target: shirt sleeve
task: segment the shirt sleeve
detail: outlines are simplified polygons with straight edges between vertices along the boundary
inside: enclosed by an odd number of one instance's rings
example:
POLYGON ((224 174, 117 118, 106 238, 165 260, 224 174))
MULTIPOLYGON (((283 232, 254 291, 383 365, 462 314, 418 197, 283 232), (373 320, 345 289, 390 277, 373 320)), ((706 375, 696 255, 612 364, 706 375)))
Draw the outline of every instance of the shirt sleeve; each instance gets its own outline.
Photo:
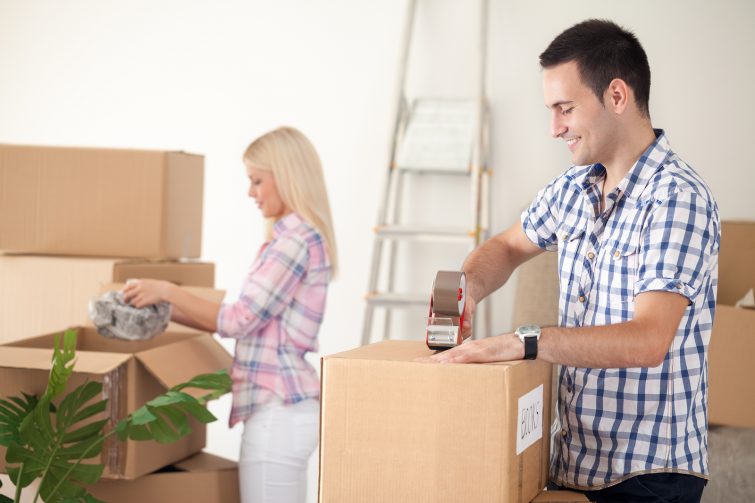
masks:
POLYGON ((703 287, 710 276, 710 269, 717 257, 720 241, 720 226, 716 209, 703 197, 692 191, 681 191, 671 195, 657 206, 649 216, 639 247, 638 281, 635 285, 635 295, 648 291, 668 291, 683 295, 692 303, 703 287))
POLYGON ((521 215, 521 221, 524 232, 528 239, 540 248, 551 251, 557 250, 558 241, 557 236, 558 225, 557 210, 559 203, 561 180, 559 176, 540 191, 530 205, 521 215))
POLYGON ((223 337, 238 338, 253 336, 274 317, 279 316, 292 301, 307 271, 308 249, 306 242, 301 236, 282 236, 274 240, 260 256, 250 272, 243 286, 239 299, 234 303, 222 305, 217 318, 218 334, 223 337))

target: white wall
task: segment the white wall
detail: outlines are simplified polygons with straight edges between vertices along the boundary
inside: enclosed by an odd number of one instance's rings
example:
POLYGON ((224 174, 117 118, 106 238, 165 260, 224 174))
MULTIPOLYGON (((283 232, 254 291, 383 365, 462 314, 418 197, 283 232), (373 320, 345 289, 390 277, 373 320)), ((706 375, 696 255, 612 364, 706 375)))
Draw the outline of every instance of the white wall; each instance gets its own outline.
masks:
MULTIPOLYGON (((330 0, 226 1, 107 2, 87 0, 21 2, 0 0, 0 142, 38 144, 176 149, 206 154, 206 171, 203 256, 217 263, 217 286, 234 294, 262 239, 263 225, 248 198, 240 155, 251 139, 280 124, 295 125, 311 137, 323 159, 341 254, 341 275, 330 290, 328 311, 321 333, 321 354, 328 354, 358 345, 372 237, 387 158, 394 110, 400 36, 405 12, 405 1, 330 0)), ((746 0, 637 2, 490 0, 489 95, 493 110, 493 231, 499 231, 511 224, 540 187, 569 165, 566 146, 548 137, 548 115, 543 105, 537 56, 558 32, 587 17, 608 17, 635 30, 649 56, 653 77, 650 106, 655 125, 666 128, 673 147, 710 183, 724 218, 755 218, 755 177, 748 143, 755 135, 751 94, 754 87, 755 4, 746 0)), ((475 8, 467 10, 468 2, 440 0, 422 9, 418 57, 426 63, 412 81, 424 92, 463 93, 469 84, 475 8), (429 66, 454 61, 461 65, 431 77, 429 66), (431 34, 443 35, 442 45, 431 43, 431 34)), ((222 420, 211 428, 210 449, 235 458, 239 429, 227 432, 227 399, 213 407, 222 420)), ((507 287, 492 297, 494 331, 509 329, 512 289, 507 287)), ((418 325, 416 320, 404 320, 404 334, 418 325)))

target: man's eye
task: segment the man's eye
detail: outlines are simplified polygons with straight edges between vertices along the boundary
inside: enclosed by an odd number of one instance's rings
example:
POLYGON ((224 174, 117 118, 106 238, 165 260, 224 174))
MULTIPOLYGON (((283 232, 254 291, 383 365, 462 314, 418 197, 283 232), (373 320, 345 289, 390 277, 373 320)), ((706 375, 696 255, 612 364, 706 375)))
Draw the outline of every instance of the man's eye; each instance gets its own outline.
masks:
POLYGON ((569 114, 573 111, 574 107, 570 107, 566 109, 563 109, 562 112, 563 115, 567 115, 569 114))

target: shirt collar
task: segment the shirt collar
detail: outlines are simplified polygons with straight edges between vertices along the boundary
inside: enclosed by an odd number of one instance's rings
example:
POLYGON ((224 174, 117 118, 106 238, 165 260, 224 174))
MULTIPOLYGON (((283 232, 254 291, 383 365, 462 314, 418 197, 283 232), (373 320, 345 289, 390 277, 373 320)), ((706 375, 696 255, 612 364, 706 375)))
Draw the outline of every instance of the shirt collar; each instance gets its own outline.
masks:
MULTIPOLYGON (((651 178, 663 163, 671 151, 667 137, 662 129, 654 129, 656 139, 642 154, 615 189, 621 194, 632 199, 637 199, 647 185, 651 178)), ((600 162, 589 166, 585 173, 583 182, 581 184, 582 188, 586 189, 593 185, 605 176, 606 172, 605 168, 600 162)))
POLYGON ((292 212, 275 221, 273 228, 273 237, 277 237, 282 233, 287 230, 293 229, 299 226, 303 221, 301 217, 295 212, 292 212))

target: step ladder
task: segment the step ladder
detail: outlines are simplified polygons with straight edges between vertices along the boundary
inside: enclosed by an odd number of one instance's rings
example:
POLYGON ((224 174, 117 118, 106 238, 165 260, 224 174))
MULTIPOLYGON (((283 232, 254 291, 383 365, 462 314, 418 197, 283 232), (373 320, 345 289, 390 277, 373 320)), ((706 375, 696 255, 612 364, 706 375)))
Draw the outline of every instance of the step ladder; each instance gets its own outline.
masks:
MULTIPOLYGON (((476 95, 468 98, 424 97, 414 99, 410 106, 406 91, 407 67, 418 0, 410 0, 404 32, 399 80, 399 100, 391 145, 390 160, 383 189, 375 232, 363 326, 362 345, 374 342, 373 328, 376 309, 383 309, 384 316, 382 340, 390 338, 392 310, 418 306, 428 309, 432 279, 412 292, 399 292, 395 290, 396 278, 397 243, 401 241, 418 241, 459 248, 458 269, 468 253, 488 237, 489 201, 488 135, 489 127, 489 114, 485 91, 485 75, 487 28, 487 0, 480 0, 478 60, 479 72, 476 95), (402 222, 402 203, 405 180, 409 177, 455 177, 469 192, 469 207, 460 207, 457 211, 468 213, 467 225, 457 227, 413 225, 402 222)), ((478 306, 473 323, 473 336, 483 333, 490 336, 490 312, 485 306, 478 306)), ((418 340, 426 336, 423 332, 416 335, 418 340)))

